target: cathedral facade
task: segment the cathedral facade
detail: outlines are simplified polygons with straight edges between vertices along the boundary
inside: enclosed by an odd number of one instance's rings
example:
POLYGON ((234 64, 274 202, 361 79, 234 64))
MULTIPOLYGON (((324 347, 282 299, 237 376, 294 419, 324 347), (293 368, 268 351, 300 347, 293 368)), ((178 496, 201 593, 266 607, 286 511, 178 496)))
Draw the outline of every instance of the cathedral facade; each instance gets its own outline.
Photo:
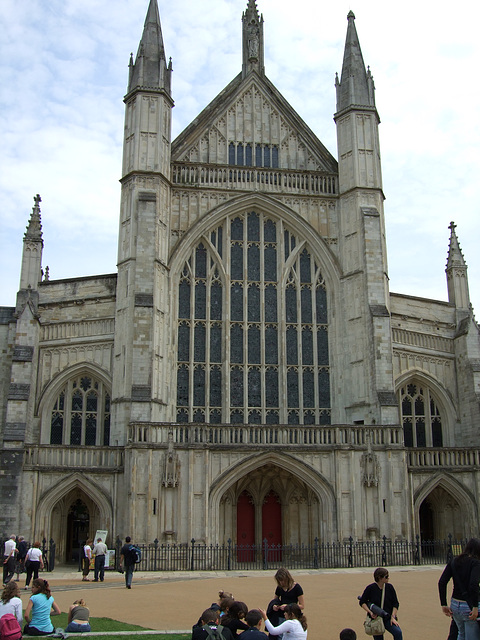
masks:
POLYGON ((364 66, 353 13, 349 13, 342 72, 336 82, 337 161, 264 74, 263 18, 252 0, 242 15, 242 70, 176 139, 171 141, 172 67, 165 54, 157 0, 151 0, 137 55, 130 63, 125 119, 117 273, 52 281, 42 271, 41 197, 36 195, 24 239, 20 285, 15 308, 0 307, 0 435, 1 443, 0 533, 20 532, 29 539, 54 538, 60 560, 72 559, 81 541, 99 529, 108 531, 110 546, 115 536, 130 535, 136 541, 233 543, 306 543, 353 539, 465 537, 479 531, 480 450, 473 448, 480 424, 480 332, 470 305, 466 264, 452 222, 447 264, 448 303, 389 292, 379 133, 372 74, 364 66))

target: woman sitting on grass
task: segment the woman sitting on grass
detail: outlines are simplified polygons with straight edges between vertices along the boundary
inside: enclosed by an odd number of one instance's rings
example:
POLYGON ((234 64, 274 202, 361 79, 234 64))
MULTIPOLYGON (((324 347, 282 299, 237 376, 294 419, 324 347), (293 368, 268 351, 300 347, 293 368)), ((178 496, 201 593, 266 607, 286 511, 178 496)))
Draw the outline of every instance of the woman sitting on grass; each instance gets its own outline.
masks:
POLYGON ((20 598, 20 591, 17 582, 12 580, 5 585, 0 600, 0 617, 8 613, 9 613, 15 616, 19 624, 21 625, 23 620, 22 607, 22 602, 20 598))
POLYGON ((307 636, 307 623, 306 618, 303 613, 298 604, 286 604, 284 611, 285 621, 278 626, 273 626, 272 624, 268 619, 265 611, 260 610, 265 623, 265 627, 271 636, 283 636, 283 640, 306 640, 307 636))
POLYGON ((70 607, 68 614, 68 624, 65 630, 68 633, 72 633, 91 632, 91 627, 89 621, 89 615, 90 613, 83 599, 76 600, 70 607))
POLYGON ((32 595, 29 600, 25 613, 25 619, 27 623, 24 628, 23 635, 40 636, 52 634, 54 630, 50 617, 52 615, 59 615, 61 612, 58 606, 54 601, 47 581, 39 578, 32 581, 32 595))

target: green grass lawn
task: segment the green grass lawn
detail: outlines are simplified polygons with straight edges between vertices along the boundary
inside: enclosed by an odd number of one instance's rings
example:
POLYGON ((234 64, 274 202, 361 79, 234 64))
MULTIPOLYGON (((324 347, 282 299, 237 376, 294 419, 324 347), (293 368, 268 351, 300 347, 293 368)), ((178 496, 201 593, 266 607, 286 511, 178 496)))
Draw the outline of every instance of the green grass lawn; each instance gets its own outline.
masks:
MULTIPOLYGON (((84 635, 87 640, 108 640, 116 636, 96 636, 94 632, 131 631, 141 632, 149 629, 140 626, 121 622, 108 618, 103 618, 90 617, 90 624, 93 632, 84 635)), ((122 640, 189 640, 191 634, 150 634, 143 636, 135 634, 130 635, 126 634, 117 637, 122 640)), ((60 615, 52 617, 52 622, 55 627, 59 627, 65 629, 67 625, 67 612, 60 615)))

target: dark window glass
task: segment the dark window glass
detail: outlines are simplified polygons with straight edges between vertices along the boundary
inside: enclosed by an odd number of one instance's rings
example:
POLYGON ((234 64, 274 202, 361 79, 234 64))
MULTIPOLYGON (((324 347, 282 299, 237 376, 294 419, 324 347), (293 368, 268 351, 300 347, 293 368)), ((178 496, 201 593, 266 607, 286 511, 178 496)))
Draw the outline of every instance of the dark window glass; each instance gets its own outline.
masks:
POLYGON ((236 324, 232 324, 231 327, 230 338, 231 336, 231 355, 230 353, 231 362, 236 363, 243 363, 243 326, 236 324))
POLYGON ((268 411, 266 417, 266 424, 279 424, 279 415, 277 411, 268 411))
POLYGON ((330 408, 330 385, 329 370, 321 369, 318 374, 319 392, 319 403, 320 407, 326 408, 330 408))
POLYGON ((185 281, 181 281, 179 288, 179 318, 190 318, 190 283, 185 281))
POLYGON ((194 406, 201 406, 205 405, 205 370, 201 367, 197 366, 194 371, 194 406))
POLYGON ((190 327, 185 323, 180 323, 178 330, 178 360, 181 362, 188 362, 189 358, 189 345, 190 327))
POLYGON ((72 411, 82 411, 83 407, 83 394, 78 390, 77 390, 73 392, 72 397, 72 411))
POLYGON ((299 423, 299 418, 298 411, 289 411, 288 416, 288 424, 293 425, 298 425, 299 423))
MULTIPOLYGON (((287 400, 289 408, 299 408, 299 396, 298 375, 297 371, 291 369, 287 371, 287 400)), ((297 417, 298 420, 298 414, 297 417)))
POLYGON ((223 231, 222 227, 218 227, 218 235, 217 250, 221 258, 222 256, 223 258, 223 231))
POLYGON ((50 444, 54 445, 58 445, 63 443, 63 414, 54 412, 52 413, 51 424, 50 444))
POLYGON ((244 416, 243 411, 237 410, 231 412, 230 417, 230 422, 233 424, 242 424, 244 421, 244 416))
POLYGON ((260 370, 255 368, 251 368, 248 372, 248 407, 261 407, 261 377, 260 370))
POLYGON ((304 424, 307 425, 311 425, 315 424, 315 416, 313 412, 311 411, 305 411, 304 414, 304 424))
POLYGON ((426 442, 425 421, 422 419, 417 419, 416 424, 416 433, 417 447, 426 447, 426 442))
POLYGON ((249 415, 249 424, 260 424, 261 422, 261 415, 259 411, 251 411, 249 415))
POLYGON ((300 259, 300 278, 302 283, 312 283, 311 274, 311 261, 310 256, 306 250, 304 249, 301 254, 300 259))
POLYGON ((259 215, 253 212, 248 215, 248 220, 247 237, 248 241, 260 241, 260 236, 259 215))
POLYGON ((187 423, 188 421, 188 415, 187 411, 182 409, 183 410, 177 411, 177 422, 180 423, 187 423))
POLYGON ((264 167, 270 167, 271 165, 270 148, 267 146, 265 146, 264 149, 264 167))
POLYGON ((432 421, 432 443, 433 447, 443 447, 443 443, 442 428, 441 422, 439 418, 434 418, 432 421))
POLYGON ((296 289, 292 286, 288 286, 285 291, 286 301, 286 321, 289 323, 293 323, 297 322, 297 306, 296 289))
POLYGON ((222 403, 222 373, 220 369, 210 369, 210 406, 215 407, 221 407, 222 403))
POLYGON ((238 144, 237 147, 237 165, 243 166, 244 164, 244 151, 243 144, 238 144))
POLYGON ((302 322, 308 324, 312 323, 312 294, 310 288, 302 288, 300 294, 301 292, 301 312, 302 322))
POLYGON ((309 370, 303 370, 303 403, 304 407, 315 407, 314 396, 314 378, 313 371, 309 370))
POLYGON ((210 411, 210 423, 215 424, 217 424, 221 423, 221 411, 219 410, 214 410, 210 411))
MULTIPOLYGON (((243 370, 239 368, 235 367, 231 369, 230 378, 231 396, 231 400, 230 404, 234 407, 239 407, 243 406, 243 370)), ((243 420, 243 413, 242 415, 242 422, 243 420)))
POLYGON ((206 286, 204 281, 198 281, 195 286, 195 317, 197 318, 206 319, 206 286))
POLYGON ((104 418, 104 430, 103 445, 105 446, 109 446, 110 442, 110 414, 106 414, 104 418))
POLYGON ((274 168, 278 168, 279 166, 278 152, 278 148, 277 146, 273 146, 272 151, 272 167, 274 168))
POLYGON ((222 361, 222 327, 219 325, 213 325, 210 329, 210 358, 211 362, 218 363, 222 361))
POLYGON ((235 165, 235 146, 233 142, 232 141, 229 145, 229 160, 228 164, 231 165, 235 165))
POLYGON ((258 285, 253 285, 248 288, 248 322, 260 322, 260 291, 258 285))
POLYGON ((96 442, 96 437, 97 423, 96 414, 88 414, 86 417, 85 441, 85 445, 90 446, 95 446, 96 442))
POLYGON ((417 397, 415 400, 415 414, 418 416, 422 416, 425 414, 425 410, 424 401, 422 397, 417 397))
POLYGON ((275 222, 267 218, 264 222, 264 242, 276 242, 276 226, 275 222))
POLYGON ((252 166, 252 147, 250 143, 249 142, 246 146, 246 150, 245 165, 248 166, 252 166))
POLYGON ((411 416, 412 414, 412 405, 411 398, 407 397, 404 397, 402 401, 402 414, 405 416, 411 416))
POLYGON ((248 279, 251 281, 260 281, 260 250, 259 246, 255 244, 248 247, 248 279))
POLYGON ((255 326, 251 326, 248 330, 248 362, 251 364, 258 364, 261 362, 260 351, 260 331, 259 327, 255 326))
POLYGON ((271 245, 266 245, 264 249, 264 277, 265 281, 269 281, 274 282, 277 280, 277 269, 276 256, 277 254, 276 247, 271 245))
POLYGON ((194 331, 194 358, 195 362, 205 362, 205 354, 206 328, 204 324, 196 324, 194 331))
POLYGON ((328 332, 324 329, 319 329, 317 332, 317 347, 318 365, 328 365, 329 361, 328 348, 328 332))
POLYGON ((231 276, 232 280, 243 280, 243 244, 233 243, 231 247, 231 276))
POLYGON ((231 237, 232 241, 239 241, 243 240, 243 220, 238 217, 231 221, 231 237))
POLYGON ((297 329, 293 326, 287 327, 286 338, 287 365, 294 365, 298 363, 297 338, 297 329))
POLYGON ((63 411, 64 410, 65 396, 64 392, 62 392, 59 397, 57 401, 57 409, 61 411, 63 411))
POLYGON ((210 320, 222 320, 222 287, 220 282, 216 281, 211 284, 210 299, 210 320))
POLYGON ((195 262, 196 270, 195 276, 198 278, 206 278, 207 260, 207 253, 205 248, 203 244, 200 244, 196 250, 196 258, 195 262))
POLYGON ((86 399, 86 411, 89 412, 96 412, 97 410, 98 400, 97 395, 95 392, 91 392, 87 394, 86 399))
POLYGON ((80 387, 85 391, 87 391, 91 386, 92 381, 91 380, 89 377, 82 377, 80 381, 80 387))
POLYGON ((303 327, 302 332, 302 363, 309 365, 313 364, 313 335, 310 327, 303 327))
POLYGON ((278 371, 272 368, 267 368, 265 372, 265 379, 266 401, 266 407, 279 407, 278 377, 278 371))
POLYGON ((81 445, 81 438, 82 418, 81 414, 77 413, 71 415, 71 430, 70 445, 81 445))
POLYGON ((329 412, 322 412, 320 415, 320 425, 330 425, 331 423, 331 416, 329 412))
POLYGON ((262 167, 262 149, 261 145, 257 144, 255 149, 256 153, 255 163, 257 167, 262 167))
POLYGON ((199 409, 198 409, 194 411, 193 418, 193 422, 196 423, 204 423, 205 421, 205 415, 203 411, 199 409))
POLYGON ((185 367, 180 367, 177 374, 177 405, 182 406, 188 406, 189 384, 189 370, 185 367))
POLYGON ((317 323, 327 324, 327 306, 326 293, 325 289, 321 286, 317 286, 316 291, 316 319, 317 323))
POLYGON ((239 283, 233 283, 231 287, 231 317, 232 321, 243 321, 243 286, 239 283))
POLYGON ((278 364, 278 339, 277 328, 274 326, 265 326, 265 362, 268 364, 278 364))
POLYGON ((277 322, 277 290, 275 285, 270 284, 265 287, 264 297, 265 295, 265 303, 264 307, 265 315, 265 322, 277 322))

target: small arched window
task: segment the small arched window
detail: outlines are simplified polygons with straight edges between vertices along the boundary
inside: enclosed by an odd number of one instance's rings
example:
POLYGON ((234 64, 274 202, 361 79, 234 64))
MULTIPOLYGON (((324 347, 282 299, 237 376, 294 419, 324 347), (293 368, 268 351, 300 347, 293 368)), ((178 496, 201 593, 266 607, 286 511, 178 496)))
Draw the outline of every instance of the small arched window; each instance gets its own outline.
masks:
POLYGON ((69 445, 108 446, 110 439, 110 394, 103 384, 88 375, 82 375, 68 381, 57 397, 51 413, 50 426, 50 444, 59 445, 64 444, 69 445))
POLYGON ((443 447, 442 420, 440 412, 435 400, 428 387, 414 383, 410 383, 402 387, 400 391, 400 403, 405 446, 410 447, 443 447))

